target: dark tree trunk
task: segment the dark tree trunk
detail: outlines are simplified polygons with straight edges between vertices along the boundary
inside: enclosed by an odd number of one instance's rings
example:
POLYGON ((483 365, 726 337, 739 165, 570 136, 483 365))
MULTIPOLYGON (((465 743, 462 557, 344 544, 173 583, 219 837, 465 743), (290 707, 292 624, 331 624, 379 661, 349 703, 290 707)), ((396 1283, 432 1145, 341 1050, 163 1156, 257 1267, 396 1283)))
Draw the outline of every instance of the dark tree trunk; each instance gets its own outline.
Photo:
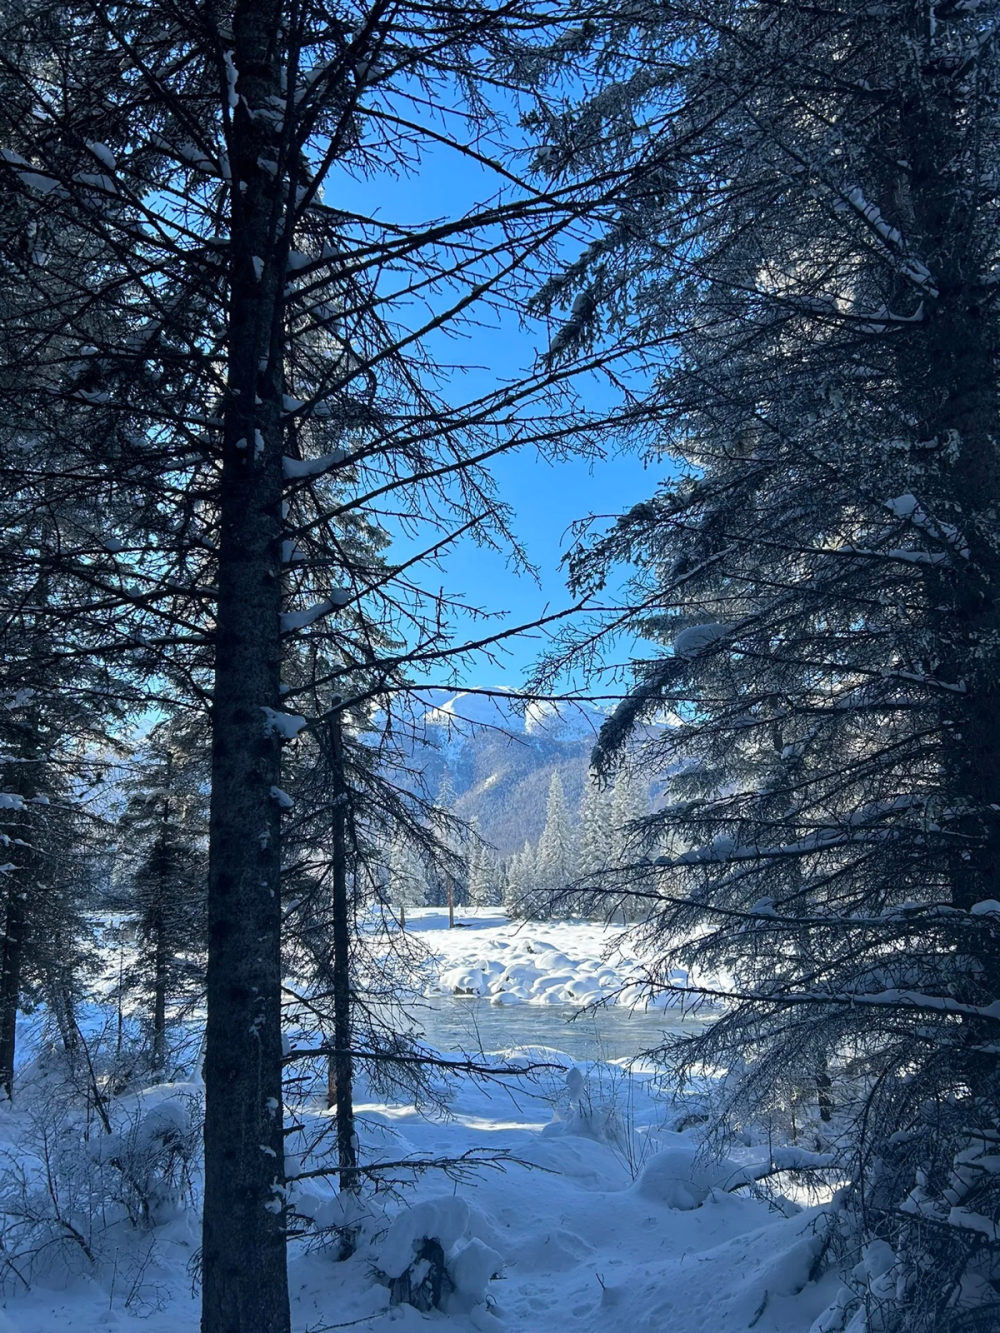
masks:
POLYGON ((333 881, 333 926, 334 946, 333 969, 334 1037, 335 1050, 333 1075, 335 1086, 339 1177, 341 1190, 357 1188, 357 1161, 354 1124, 350 955, 350 908, 347 883, 347 804, 349 798, 344 774, 342 728, 338 715, 330 724, 330 743, 334 798, 332 823, 333 881))
POLYGON ((233 20, 238 102, 233 111, 228 381, 220 494, 220 536, 213 729, 208 910, 205 1161, 202 1333, 288 1333, 290 1325, 285 1246, 282 1094, 279 810, 271 792, 280 780, 280 740, 265 711, 279 709, 281 579, 280 575, 282 299, 288 244, 282 233, 283 185, 258 164, 279 157, 273 121, 250 114, 272 104, 281 94, 278 59, 280 7, 271 0, 238 2, 233 20))
MULTIPOLYGON (((160 835, 155 864, 156 897, 151 921, 153 944, 152 1067, 156 1071, 162 1070, 166 1063, 166 1005, 168 986, 169 958, 166 917, 168 900, 175 886, 172 882, 184 869, 179 865, 175 847, 172 843, 170 829, 171 809, 169 795, 162 805, 160 835)), ((168 792, 173 778, 172 758, 168 753, 165 766, 165 782, 168 792)))
POLYGON ((981 645, 994 645, 1000 632, 1000 556, 997 549, 995 508, 1000 491, 1000 415, 996 371, 998 345, 992 279, 983 276, 982 238, 972 219, 984 200, 955 181, 952 163, 968 130, 948 72, 939 68, 900 114, 903 155, 908 155, 915 240, 934 275, 937 296, 926 304, 926 315, 899 351, 912 388, 910 410, 918 410, 921 438, 938 441, 925 484, 937 516, 957 523, 969 555, 928 571, 930 618, 940 655, 935 674, 953 688, 943 693, 942 714, 957 736, 946 757, 950 788, 966 811, 956 825, 950 862, 953 905, 966 910, 982 899, 1000 897, 1000 690, 995 671, 996 649, 987 659, 981 645))
POLYGON ((14 1066, 16 1051, 16 1022, 19 1005, 20 976, 24 942, 26 935, 26 905, 23 887, 14 879, 9 888, 2 956, 0 960, 0 1084, 10 1101, 13 1097, 14 1066))
POLYGON ((832 1119, 832 1115, 835 1103, 832 1092, 832 1082, 825 1059, 820 1062, 816 1075, 817 1102, 820 1118, 823 1123, 829 1123, 832 1119))
POLYGON ((166 1063, 166 1008, 168 973, 168 953, 162 909, 156 912, 154 923, 154 950, 152 1064, 154 1070, 159 1071, 163 1069, 166 1063))
POLYGON ((72 996, 66 978, 58 975, 48 981, 46 998, 57 1024, 63 1048, 72 1063, 80 1049, 80 1036, 76 1021, 72 996))
MULTIPOLYGON (((10 876, 6 907, 2 953, 0 957, 0 1084, 9 1100, 13 1099, 14 1071, 16 1055, 16 1023, 20 1001, 20 984, 25 948, 30 928, 28 895, 33 887, 37 896, 40 865, 37 844, 37 830, 33 830, 30 819, 22 812, 15 821, 21 825, 24 858, 21 867, 10 876)), ((39 741, 42 719, 33 709, 28 718, 25 730, 15 743, 17 758, 26 760, 28 773, 43 758, 43 751, 39 741)), ((35 583, 31 598, 41 607, 49 601, 49 579, 43 574, 35 583)), ((41 544, 47 548, 52 535, 47 521, 42 523, 41 544)), ((51 493, 47 483, 46 496, 51 493)), ((40 637, 37 646, 42 649, 40 637)))
POLYGON ((327 1109, 333 1109, 337 1106, 338 1100, 337 1073, 337 1062, 335 1053, 336 1039, 332 1033, 328 1039, 330 1046, 335 1049, 327 1056, 327 1092, 326 1097, 327 1109))

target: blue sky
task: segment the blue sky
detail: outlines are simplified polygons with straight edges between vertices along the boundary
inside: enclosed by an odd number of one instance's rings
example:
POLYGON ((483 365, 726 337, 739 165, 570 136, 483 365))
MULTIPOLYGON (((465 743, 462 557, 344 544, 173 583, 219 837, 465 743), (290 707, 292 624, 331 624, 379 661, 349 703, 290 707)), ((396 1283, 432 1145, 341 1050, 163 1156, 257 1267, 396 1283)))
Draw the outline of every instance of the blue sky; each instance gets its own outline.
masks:
MULTIPOLYGON (((539 584, 515 571, 499 554, 479 548, 470 540, 464 541, 445 563, 444 584, 449 591, 461 592, 470 606, 507 611, 503 623, 512 625, 532 620, 548 608, 551 612, 572 603, 558 562, 568 543, 567 529, 572 522, 591 513, 616 514, 651 493, 658 472, 644 469, 641 461, 628 455, 591 464, 582 459, 550 463, 523 452, 502 459, 494 469, 502 498, 508 501, 516 513, 515 528, 539 574, 539 584)), ((516 687, 544 644, 538 635, 509 641, 503 656, 505 671, 500 679, 495 668, 484 668, 480 683, 516 687)), ((467 624, 466 631, 477 637, 483 632, 480 623, 467 624)))
MULTIPOLYGON (((663 464, 646 465, 634 455, 622 454, 607 459, 547 461, 533 449, 501 456, 491 468, 501 497, 515 513, 514 529, 530 561, 538 568, 539 582, 516 570, 505 556, 465 539, 446 555, 439 570, 427 569, 424 584, 462 596, 469 606, 507 614, 492 627, 522 623, 571 604, 559 561, 569 542, 569 525, 590 514, 613 516, 650 495, 665 469, 663 464)), ((406 225, 461 214, 494 193, 498 184, 482 166, 455 152, 441 147, 426 155, 418 172, 398 180, 381 171, 366 179, 328 177, 326 200, 343 189, 347 208, 406 225)), ((523 332, 513 317, 486 312, 476 316, 485 323, 461 340, 441 338, 442 360, 468 367, 454 376, 454 385, 439 384, 441 394, 458 402, 490 388, 531 366, 537 345, 545 340, 545 331, 523 332)), ((486 662, 464 673, 466 684, 518 686, 545 644, 538 634, 505 643, 502 671, 486 662)), ((596 379, 584 386, 588 406, 611 411, 615 400, 596 379)), ((483 620, 456 618, 456 638, 480 638, 486 632, 483 620)), ((398 541, 393 553, 404 556, 418 549, 418 542, 398 541)), ((582 243, 567 242, 566 252, 575 256, 582 243)))

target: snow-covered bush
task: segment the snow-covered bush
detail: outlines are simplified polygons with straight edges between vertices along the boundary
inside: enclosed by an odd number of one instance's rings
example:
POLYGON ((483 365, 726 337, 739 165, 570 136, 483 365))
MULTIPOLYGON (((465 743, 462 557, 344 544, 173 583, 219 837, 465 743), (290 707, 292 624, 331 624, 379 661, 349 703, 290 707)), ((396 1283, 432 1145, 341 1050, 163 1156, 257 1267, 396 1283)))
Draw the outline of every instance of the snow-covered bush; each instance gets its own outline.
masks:
POLYGON ((125 1291, 125 1304, 140 1310, 152 1299, 144 1287, 144 1273, 153 1261, 154 1228, 180 1221, 192 1197, 192 1175, 199 1142, 201 1113, 199 1092, 189 1085, 163 1086, 139 1095, 102 1103, 99 1112, 73 1098, 71 1085, 64 1082, 60 1092, 51 1076, 37 1088, 25 1087, 21 1106, 5 1110, 0 1149, 0 1221, 4 1242, 0 1258, 0 1287, 9 1293, 42 1280, 51 1285, 85 1275, 125 1291))
POLYGON ((676 1210, 689 1210, 699 1207, 715 1188, 728 1189, 746 1178, 743 1169, 730 1159, 710 1157, 698 1151, 698 1146, 677 1135, 671 1145, 661 1144, 656 1152, 645 1162, 634 1186, 636 1193, 644 1199, 676 1210))
POLYGON ((98 1136, 92 1140, 90 1158, 97 1166, 111 1169, 107 1176, 112 1198, 125 1209, 132 1226, 148 1228, 174 1220, 190 1193, 192 1161, 197 1150, 200 1127, 200 1100, 192 1091, 184 1089, 179 1095, 169 1095, 146 1106, 141 1099, 136 1107, 122 1116, 123 1124, 119 1131, 98 1136))
MULTIPOLYGON (((588 1138, 607 1145, 625 1167, 632 1180, 640 1176, 648 1160, 660 1150, 660 1125, 639 1124, 635 1101, 636 1085, 631 1070, 607 1063, 594 1063, 587 1066, 586 1072, 575 1064, 568 1068, 564 1079, 557 1081, 548 1099, 552 1107, 553 1119, 542 1131, 547 1136, 567 1135, 588 1138)), ((667 1108, 658 1108, 656 1119, 660 1122, 667 1108)))

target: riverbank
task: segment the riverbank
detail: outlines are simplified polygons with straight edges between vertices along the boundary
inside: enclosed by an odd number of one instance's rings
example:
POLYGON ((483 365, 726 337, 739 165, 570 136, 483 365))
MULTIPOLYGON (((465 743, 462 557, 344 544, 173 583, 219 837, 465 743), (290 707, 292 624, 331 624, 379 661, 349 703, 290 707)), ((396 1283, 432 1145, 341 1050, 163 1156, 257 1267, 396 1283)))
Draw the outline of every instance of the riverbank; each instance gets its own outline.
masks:
MULTIPOLYGON (((312 1173, 330 1164, 332 1119, 312 1101, 287 1106, 287 1199, 294 1228, 350 1223, 356 1252, 341 1263, 332 1234, 291 1240, 289 1273, 294 1333, 328 1333, 347 1326, 362 1332, 550 1333, 555 1320, 583 1333, 797 1333, 842 1325, 815 1323, 837 1294, 833 1275, 809 1279, 827 1231, 824 1209, 761 1197, 751 1182, 770 1162, 767 1142, 747 1143, 721 1163, 701 1152, 705 1089, 668 1097, 658 1085, 655 1066, 634 1058, 670 1032, 704 1021, 677 1008, 651 1009, 628 999, 640 964, 623 929, 586 922, 519 923, 488 911, 461 912, 452 931, 443 912, 421 908, 406 926, 424 947, 423 999, 415 1007, 430 1044, 449 1059, 470 1052, 496 1076, 456 1076, 444 1110, 381 1100, 360 1077, 356 1094, 361 1162, 374 1172, 357 1200, 338 1194, 334 1178, 312 1173), (427 1278, 417 1252, 428 1237, 438 1242, 444 1269, 438 1309, 393 1303, 393 1285, 427 1278)), ((30 1259, 30 1286, 8 1270, 0 1333, 59 1333, 87 1329, 142 1333, 196 1333, 200 1192, 197 1140, 202 1088, 197 1083, 167 1085, 120 1097, 111 1104, 113 1136, 72 1110, 72 1090, 41 1066, 25 1078, 16 1107, 0 1107, 0 1156, 4 1200, 48 1217, 45 1259, 30 1259), (193 1145, 185 1188, 165 1192, 147 1226, 108 1212, 124 1163, 166 1131, 193 1145), (91 1263, 65 1223, 87 1240, 97 1258, 91 1263), (45 1195, 52 1165, 58 1196, 45 1195)))

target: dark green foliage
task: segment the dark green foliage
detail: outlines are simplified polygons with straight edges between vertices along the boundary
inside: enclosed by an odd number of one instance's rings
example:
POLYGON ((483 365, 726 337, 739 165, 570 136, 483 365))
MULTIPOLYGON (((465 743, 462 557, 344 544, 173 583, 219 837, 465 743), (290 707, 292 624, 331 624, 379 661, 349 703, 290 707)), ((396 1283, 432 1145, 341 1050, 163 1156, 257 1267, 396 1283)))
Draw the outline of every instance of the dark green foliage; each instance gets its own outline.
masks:
POLYGON ((857 1251, 876 1241, 891 1246, 891 1281, 860 1267, 854 1279, 871 1328, 937 1333, 997 1315, 1000 1251, 989 1221, 1000 1215, 1000 1177, 992 1168, 1000 1138, 1000 907, 1000 418, 996 374, 1000 319, 996 296, 1000 57, 993 34, 998 6, 712 4, 624 14, 603 57, 606 87, 552 128, 545 167, 625 166, 615 222, 539 300, 545 309, 577 299, 550 354, 556 359, 583 339, 636 338, 657 375, 649 393, 623 413, 624 430, 670 461, 670 478, 655 495, 569 557, 577 590, 601 588, 619 560, 635 565, 628 625, 659 646, 635 666, 635 685, 604 728, 594 761, 607 769, 646 719, 670 722, 646 747, 646 763, 673 774, 671 801, 648 824, 668 848, 624 869, 622 880, 647 894, 646 938, 661 952, 648 983, 666 988, 675 962, 689 966, 704 995, 726 1001, 720 1021, 669 1051, 681 1077, 705 1065, 730 1068, 718 1129, 732 1135, 763 1121, 787 1134, 805 1104, 834 1160, 832 1179, 851 1181, 844 1212, 857 1251))
POLYGON ((159 723, 143 741, 130 778, 123 784, 127 802, 118 821, 119 851, 117 906, 124 910, 134 936, 135 952, 121 981, 127 996, 139 996, 143 1009, 150 1069, 162 1074, 169 1058, 168 1026, 187 1001, 203 998, 207 892, 208 734, 203 721, 195 719, 175 718, 159 723))

